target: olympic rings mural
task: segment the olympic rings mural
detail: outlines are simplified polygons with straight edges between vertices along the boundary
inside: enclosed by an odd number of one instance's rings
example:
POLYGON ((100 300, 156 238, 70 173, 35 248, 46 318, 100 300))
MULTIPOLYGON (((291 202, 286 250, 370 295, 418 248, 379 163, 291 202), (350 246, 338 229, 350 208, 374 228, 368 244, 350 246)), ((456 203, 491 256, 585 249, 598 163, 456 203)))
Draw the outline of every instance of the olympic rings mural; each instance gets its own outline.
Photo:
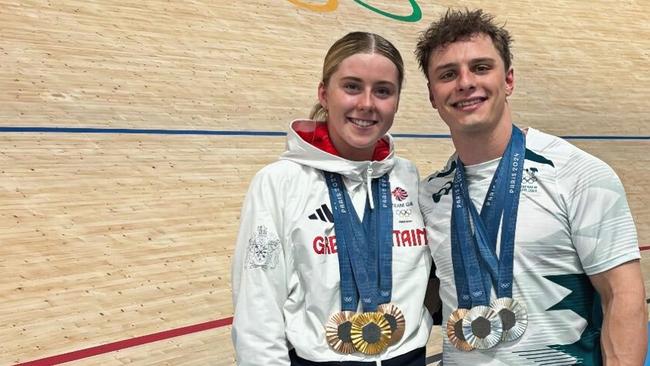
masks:
MULTIPOLYGON (((416 22, 422 19, 422 12, 416 0, 409 0, 413 12, 407 16, 403 16, 390 13, 368 4, 361 0, 353 0, 358 4, 374 12, 392 19, 405 22, 416 22)), ((298 7, 316 12, 330 12, 336 10, 338 6, 338 0, 328 0, 323 4, 319 4, 305 3, 299 0, 287 0, 298 7)))

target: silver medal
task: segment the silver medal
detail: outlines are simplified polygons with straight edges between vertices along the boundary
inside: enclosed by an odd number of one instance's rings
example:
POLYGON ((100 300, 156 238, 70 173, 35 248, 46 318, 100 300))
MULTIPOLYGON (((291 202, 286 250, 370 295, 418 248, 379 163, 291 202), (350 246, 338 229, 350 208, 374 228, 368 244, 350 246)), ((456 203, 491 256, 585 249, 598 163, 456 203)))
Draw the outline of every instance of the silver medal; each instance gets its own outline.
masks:
POLYGON ((472 308, 463 318, 462 329, 465 340, 468 344, 477 349, 488 349, 493 347, 500 342, 502 335, 502 323, 498 314, 489 306, 480 305, 472 308))
POLYGON ((502 322, 502 340, 506 342, 514 341, 523 335, 527 327, 528 322, 527 309, 523 303, 511 298, 505 297, 493 300, 490 305, 493 310, 498 314, 502 322))

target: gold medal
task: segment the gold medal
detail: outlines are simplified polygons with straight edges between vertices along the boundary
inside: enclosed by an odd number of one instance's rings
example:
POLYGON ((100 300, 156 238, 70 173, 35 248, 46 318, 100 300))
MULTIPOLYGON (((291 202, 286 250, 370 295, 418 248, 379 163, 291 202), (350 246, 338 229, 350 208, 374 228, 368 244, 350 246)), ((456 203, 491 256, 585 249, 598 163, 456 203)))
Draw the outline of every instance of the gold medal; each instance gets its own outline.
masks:
POLYGON ((405 330, 405 319, 403 313, 395 304, 389 303, 387 304, 383 304, 378 306, 378 312, 382 313, 384 317, 389 324, 391 329, 391 336, 389 346, 394 345, 399 342, 404 334, 405 330))
POLYGON ((502 335, 502 323, 498 313, 488 306, 480 305, 472 308, 464 317, 462 323, 462 332, 468 344, 477 349, 488 349, 493 347, 500 342, 502 335))
POLYGON ((342 311, 332 315, 325 326, 326 339, 330 347, 337 352, 347 354, 352 353, 356 351, 353 343, 351 337, 352 319, 356 313, 351 311, 342 311))
POLYGON ((446 330, 448 338, 451 344, 455 346, 457 349, 468 352, 473 350, 474 348, 466 342, 462 329, 462 323, 464 316, 470 311, 467 309, 459 308, 452 312, 450 315, 446 325, 446 330))
POLYGON ((493 300, 490 305, 493 310, 501 317, 503 331, 502 336, 502 340, 506 342, 513 341, 521 337, 524 333, 527 327, 528 320, 526 307, 523 303, 511 298, 504 297, 493 300))
POLYGON ((351 337, 353 343, 356 350, 369 355, 379 354, 387 348, 391 337, 391 326, 385 318, 383 313, 375 312, 365 312, 357 314, 352 318, 351 337))

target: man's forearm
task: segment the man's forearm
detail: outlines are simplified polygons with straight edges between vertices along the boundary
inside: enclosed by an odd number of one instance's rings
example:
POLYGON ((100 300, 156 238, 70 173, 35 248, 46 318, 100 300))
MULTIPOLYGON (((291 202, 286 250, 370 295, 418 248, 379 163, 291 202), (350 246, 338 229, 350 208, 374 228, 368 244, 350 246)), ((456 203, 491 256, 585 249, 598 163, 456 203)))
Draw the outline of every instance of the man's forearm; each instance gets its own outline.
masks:
POLYGON ((638 366, 643 365, 646 353, 647 345, 647 311, 645 305, 645 300, 641 305, 639 299, 614 298, 605 310, 605 315, 601 338, 601 342, 603 350, 603 359, 606 365, 610 366, 617 365, 633 365, 638 366))
POLYGON ((600 294, 603 304, 604 319, 601 337, 601 342, 604 362, 606 366, 623 365, 630 365, 639 366, 643 364, 647 350, 648 335, 647 326, 647 311, 644 286, 638 261, 633 261, 622 265, 610 271, 592 277, 592 282, 600 294))

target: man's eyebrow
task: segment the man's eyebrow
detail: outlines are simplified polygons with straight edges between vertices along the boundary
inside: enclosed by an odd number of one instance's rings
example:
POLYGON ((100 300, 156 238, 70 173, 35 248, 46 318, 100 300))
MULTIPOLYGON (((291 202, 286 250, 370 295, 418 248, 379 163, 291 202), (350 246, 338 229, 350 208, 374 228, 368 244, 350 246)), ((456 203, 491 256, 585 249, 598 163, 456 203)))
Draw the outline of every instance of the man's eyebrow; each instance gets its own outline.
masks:
MULTIPOLYGON (((496 62, 494 58, 488 57, 482 57, 480 58, 471 59, 469 64, 486 63, 493 64, 496 62)), ((452 62, 441 65, 440 65, 432 71, 437 72, 441 70, 446 69, 452 68, 458 65, 458 63, 456 62, 452 62)))
POLYGON ((496 62, 497 61, 493 58, 489 57, 483 57, 481 58, 472 59, 471 61, 471 64, 482 63, 487 63, 492 64, 496 62))
POLYGON ((458 63, 453 62, 445 64, 441 65, 440 65, 433 70, 434 72, 438 72, 439 70, 446 69, 454 67, 458 63))

